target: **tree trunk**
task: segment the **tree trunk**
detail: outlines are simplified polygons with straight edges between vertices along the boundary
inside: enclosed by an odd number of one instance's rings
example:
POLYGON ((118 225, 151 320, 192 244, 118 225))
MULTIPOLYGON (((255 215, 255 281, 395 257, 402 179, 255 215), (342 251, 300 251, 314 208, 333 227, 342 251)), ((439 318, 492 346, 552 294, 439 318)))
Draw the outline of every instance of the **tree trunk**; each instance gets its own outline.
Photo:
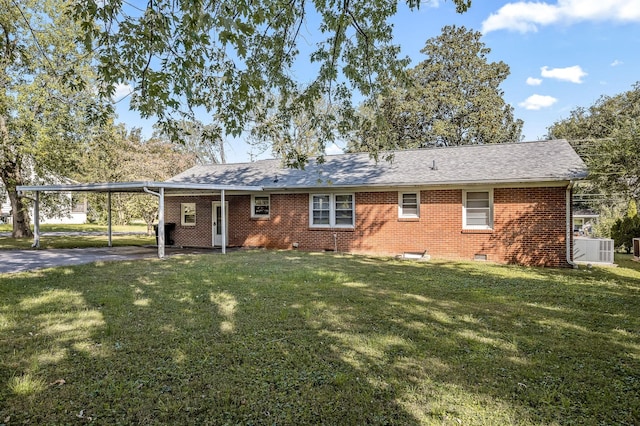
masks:
POLYGON ((14 187, 12 190, 8 191, 12 206, 13 222, 12 238, 29 238, 33 237, 33 233, 30 228, 30 220, 28 212, 28 206, 23 201, 22 197, 19 197, 14 187))
POLYGON ((23 183, 18 172, 14 170, 7 170, 6 163, 5 166, 0 172, 1 176, 11 203, 12 211, 13 223, 12 238, 24 238, 33 237, 33 234, 30 228, 30 221, 28 211, 28 206, 23 202, 23 198, 18 195, 16 188, 16 186, 23 183))
POLYGON ((9 143, 9 135, 6 123, 5 117, 0 115, 0 141, 2 144, 2 150, 0 153, 0 179, 3 183, 10 200, 12 208, 13 225, 12 238, 25 238, 33 236, 30 226, 28 211, 28 207, 18 195, 16 187, 24 183, 20 169, 20 158, 13 151, 9 143))

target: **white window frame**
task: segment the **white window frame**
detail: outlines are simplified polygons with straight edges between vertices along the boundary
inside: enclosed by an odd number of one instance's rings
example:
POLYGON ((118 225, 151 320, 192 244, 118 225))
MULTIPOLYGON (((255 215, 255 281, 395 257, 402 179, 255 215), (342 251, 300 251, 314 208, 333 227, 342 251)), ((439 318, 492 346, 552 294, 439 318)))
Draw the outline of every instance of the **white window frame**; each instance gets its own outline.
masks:
POLYGON ((271 209, 270 202, 270 195, 260 194, 256 194, 258 195, 252 195, 251 198, 251 217, 254 218, 269 218, 270 216, 271 209), (267 199, 267 203, 268 213, 266 214, 260 214, 256 213, 255 209, 256 207, 256 197, 261 198, 265 198, 267 199))
POLYGON ((398 192, 398 218, 420 218, 420 191, 406 191, 404 192, 398 192), (409 213, 405 212, 405 208, 406 204, 404 202, 404 195, 408 195, 410 194, 416 196, 416 213, 409 213))
POLYGON ((463 229, 478 230, 492 230, 494 225, 493 191, 493 188, 478 188, 476 189, 471 189, 463 190, 463 209, 462 213, 463 229), (489 223, 488 225, 467 225, 467 213, 468 193, 477 193, 479 192, 484 192, 488 193, 488 206, 483 209, 488 209, 489 223))
POLYGON ((313 194, 309 194, 309 227, 314 228, 342 228, 351 229, 355 227, 355 193, 315 193, 313 194), (352 224, 336 224, 336 201, 338 196, 351 196, 352 224), (314 212, 313 205, 314 197, 329 197, 329 224, 313 224, 313 213, 314 212))
POLYGON ((181 203, 181 210, 180 208, 181 214, 180 213, 181 219, 181 225, 184 226, 196 226, 196 220, 197 216, 196 209, 196 203, 181 203), (187 209, 191 207, 193 210, 193 222, 189 221, 186 220, 187 214, 188 213, 187 209))

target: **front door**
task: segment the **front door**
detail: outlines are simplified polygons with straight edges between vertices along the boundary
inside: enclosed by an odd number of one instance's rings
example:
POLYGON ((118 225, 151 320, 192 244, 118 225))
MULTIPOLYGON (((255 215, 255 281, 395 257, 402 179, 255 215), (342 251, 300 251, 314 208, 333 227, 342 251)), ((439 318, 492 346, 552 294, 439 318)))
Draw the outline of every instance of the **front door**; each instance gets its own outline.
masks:
MULTIPOLYGON (((220 201, 213 201, 212 204, 212 245, 218 247, 222 246, 222 209, 220 201)), ((228 245, 228 231, 229 227, 228 216, 228 202, 225 202, 225 241, 226 241, 225 245, 228 245)))

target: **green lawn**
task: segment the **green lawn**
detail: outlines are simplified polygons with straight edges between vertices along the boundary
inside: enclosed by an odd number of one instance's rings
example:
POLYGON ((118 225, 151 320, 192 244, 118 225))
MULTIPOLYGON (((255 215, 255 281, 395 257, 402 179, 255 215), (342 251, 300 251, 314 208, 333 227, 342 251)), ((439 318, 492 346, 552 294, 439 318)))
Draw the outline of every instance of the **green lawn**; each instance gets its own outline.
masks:
MULTIPOLYGON (((46 249, 59 248, 107 247, 108 243, 107 230, 107 225, 84 224, 79 225, 41 225, 41 233, 54 232, 62 232, 75 233, 79 232, 92 233, 100 232, 105 235, 70 235, 60 236, 42 235, 40 239, 40 248, 46 249)), ((126 226, 112 226, 112 232, 117 233, 138 233, 138 235, 112 235, 112 246, 123 246, 155 244, 155 236, 139 235, 147 231, 146 225, 128 225, 126 226)), ((33 243, 33 238, 27 238, 15 239, 8 237, 0 237, 0 250, 5 249, 30 249, 33 243)), ((11 232, 12 228, 11 225, 4 224, 0 226, 0 232, 11 232)))
MULTIPOLYGON (((90 224, 42 224, 40 227, 40 232, 102 232, 106 233, 108 228, 106 225, 90 224)), ((146 232, 147 228, 145 224, 133 224, 131 225, 112 225, 112 232, 146 232)), ((0 224, 0 232, 12 232, 12 224, 0 224)), ((33 226, 30 227, 33 231, 33 226)))
POLYGON ((630 425, 640 423, 640 265, 620 256, 620 267, 567 270, 527 268, 480 263, 420 262, 303 252, 241 251, 222 256, 213 254, 60 268, 28 273, 0 276, 0 423, 13 424, 294 424, 419 424, 449 425, 557 424, 630 425))

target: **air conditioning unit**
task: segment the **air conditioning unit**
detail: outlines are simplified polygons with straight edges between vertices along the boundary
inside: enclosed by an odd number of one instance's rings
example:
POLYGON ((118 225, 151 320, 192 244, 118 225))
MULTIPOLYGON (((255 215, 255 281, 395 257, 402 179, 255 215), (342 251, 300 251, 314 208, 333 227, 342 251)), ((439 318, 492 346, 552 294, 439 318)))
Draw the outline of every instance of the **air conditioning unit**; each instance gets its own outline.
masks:
POLYGON ((631 241, 633 241, 633 259, 637 261, 640 261, 640 238, 635 238, 631 241))
POLYGON ((581 263, 592 263, 613 264, 614 260, 614 241, 611 239, 602 239, 579 237, 574 237, 574 261, 581 263))

